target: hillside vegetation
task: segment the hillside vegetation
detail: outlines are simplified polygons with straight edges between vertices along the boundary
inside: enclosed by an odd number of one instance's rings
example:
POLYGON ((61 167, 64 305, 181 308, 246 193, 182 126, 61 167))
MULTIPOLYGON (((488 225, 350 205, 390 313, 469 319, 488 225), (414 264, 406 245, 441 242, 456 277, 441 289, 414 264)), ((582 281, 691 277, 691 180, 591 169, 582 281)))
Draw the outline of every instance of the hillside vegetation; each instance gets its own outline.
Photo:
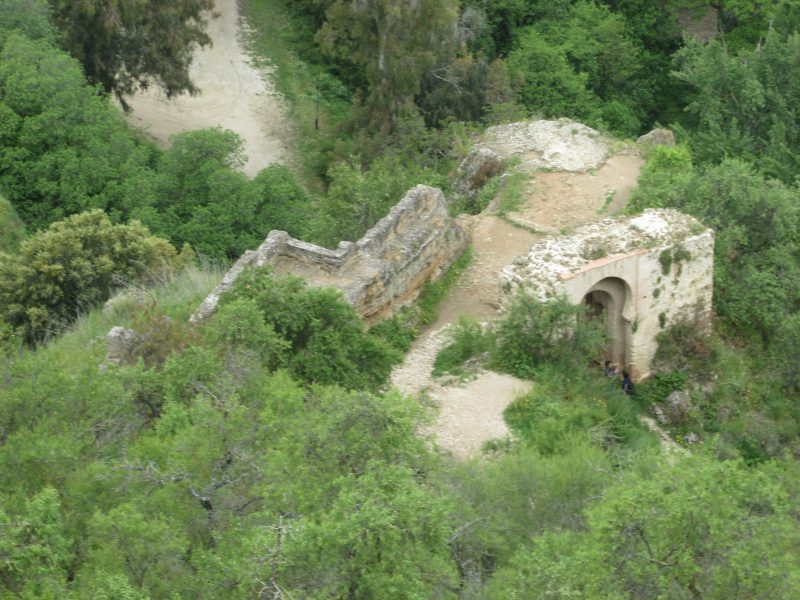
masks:
POLYGON ((17 214, 12 204, 2 196, 0 196, 0 252, 13 253, 18 250, 19 246, 26 234, 24 224, 17 214))
MULTIPOLYGON (((217 129, 180 134, 167 151, 155 148, 128 129, 108 93, 126 94, 172 54, 136 63, 142 30, 157 37, 165 18, 197 44, 204 40, 194 17, 205 1, 148 4, 121 0, 112 16, 108 3, 0 0, 0 596, 11 598, 173 599, 178 598, 800 598, 800 285, 800 194, 797 159, 800 143, 800 14, 790 0, 720 2, 720 36, 704 44, 681 37, 674 11, 706 9, 695 1, 379 0, 246 0, 252 48, 276 64, 276 86, 284 93, 299 132, 297 165, 268 167, 251 180, 239 171, 241 146, 234 133, 217 129), (590 365, 605 342, 595 323, 561 300, 542 304, 522 295, 491 328, 463 321, 435 365, 460 377, 476 361, 534 382, 504 415, 514 436, 489 443, 480 457, 460 461, 440 452, 425 431, 432 408, 386 387, 390 374, 447 289, 433 285, 420 303, 368 331, 339 293, 262 270, 245 273, 206 325, 190 324, 187 318, 223 275, 224 264, 277 228, 327 245, 359 237, 414 183, 449 186, 451 171, 479 132, 491 124, 539 116, 576 118, 616 136, 632 138, 659 123, 673 128, 679 144, 651 149, 628 211, 675 206, 715 229, 714 329, 708 337, 680 324, 661 333, 654 377, 629 396, 590 365), (75 47, 76 34, 102 34, 125 50, 123 65, 91 65, 92 54, 75 47), (133 344, 117 363, 106 361, 105 335, 113 325, 134 329, 133 344), (658 413, 684 452, 666 453, 638 417, 658 413), (689 400, 679 412, 666 400, 677 390, 689 400)), ((167 83, 166 91, 188 85, 179 72, 167 83)))

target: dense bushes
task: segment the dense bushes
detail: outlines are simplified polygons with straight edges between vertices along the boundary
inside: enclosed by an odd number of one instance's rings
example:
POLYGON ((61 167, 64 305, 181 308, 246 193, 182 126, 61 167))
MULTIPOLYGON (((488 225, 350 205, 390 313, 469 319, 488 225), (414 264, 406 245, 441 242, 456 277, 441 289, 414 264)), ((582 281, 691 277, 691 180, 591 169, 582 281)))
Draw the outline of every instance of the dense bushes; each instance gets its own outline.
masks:
POLYGON ((236 258, 245 250, 258 246, 272 229, 286 230, 292 235, 302 237, 308 232, 309 200, 286 167, 276 165, 268 167, 251 180, 239 170, 244 158, 241 140, 237 134, 228 130, 212 129, 182 133, 173 137, 172 146, 161 155, 154 170, 144 173, 137 181, 137 203, 130 210, 131 217, 138 218, 156 233, 167 237, 176 244, 189 243, 201 253, 214 257, 236 258))
POLYGON ((237 170, 243 159, 241 141, 234 132, 218 130, 189 132, 175 136, 172 147, 164 152, 140 142, 126 125, 119 111, 87 84, 77 62, 44 40, 34 41, 18 33, 10 33, 0 53, 0 186, 30 230, 43 228, 70 215, 97 208, 103 209, 117 223, 134 217, 178 246, 188 242, 202 253, 215 258, 234 258, 260 243, 271 229, 283 229, 298 237, 308 234, 309 200, 287 168, 273 165, 251 180, 237 170))
POLYGON ((552 531, 540 537, 511 561, 511 566, 499 572, 490 589, 499 596, 528 597, 550 595, 605 598, 616 597, 655 598, 696 596, 724 598, 765 594, 790 598, 800 593, 797 556, 794 550, 800 541, 800 533, 792 516, 794 485, 787 478, 795 468, 771 466, 756 470, 734 461, 720 462, 704 456, 673 460, 671 465, 662 460, 648 469, 630 471, 604 493, 586 513, 586 530, 578 532, 552 531))
POLYGON ((332 166, 329 173, 330 183, 326 199, 321 203, 321 217, 314 237, 327 246, 334 247, 341 241, 358 241, 367 230, 378 222, 405 194, 408 190, 418 184, 441 185, 445 179, 431 170, 421 169, 419 165, 391 156, 374 160, 369 169, 363 169, 356 160, 340 162, 332 166))
POLYGON ((605 342, 605 336, 601 322, 588 318, 584 307, 572 304, 565 298, 560 298, 544 303, 530 294, 523 291, 516 295, 506 314, 497 326, 497 362, 503 369, 520 376, 531 375, 538 366, 546 364, 562 364, 566 370, 583 368, 602 354, 605 342))
MULTIPOLYGON (((174 345, 159 362, 97 368, 103 357, 103 345, 90 343, 114 324, 136 325, 122 310, 112 317, 98 311, 82 321, 80 328, 34 351, 15 354, 0 362, 0 522, 7 534, 1 543, 0 588, 4 593, 69 597, 202 597, 253 598, 267 580, 296 596, 391 596, 398 585, 422 597, 448 595, 458 579, 448 552, 450 500, 431 487, 435 462, 423 439, 414 435, 423 411, 418 403, 394 393, 383 395, 296 383, 269 358, 277 356, 294 369, 301 358, 315 360, 299 338, 325 333, 325 325, 342 325, 344 351, 353 351, 352 342, 363 333, 350 308, 334 296, 304 289, 296 280, 257 287, 252 295, 226 302, 189 348, 174 345), (275 302, 284 317, 274 323, 291 339, 272 344, 260 302, 275 302), (155 414, 141 405, 145 393, 161 402, 155 414), (269 548, 275 548, 274 560, 262 560, 269 548)), ((166 313, 184 322, 188 314, 163 303, 154 307, 154 324, 166 313)), ((190 297, 176 291, 182 305, 196 305, 214 284, 210 281, 190 297)), ((183 274, 181 287, 192 287, 183 274)), ((164 297, 157 288, 151 296, 164 297)))
MULTIPOLYGON (((352 389, 376 389, 385 383, 391 368, 402 356, 384 341, 366 331, 354 308, 343 300, 339 292, 331 289, 309 288, 302 279, 293 276, 270 277, 262 269, 240 276, 233 291, 222 298, 220 310, 225 311, 229 303, 237 303, 237 320, 245 319, 251 335, 255 332, 263 332, 264 338, 258 345, 262 353, 265 346, 274 348, 268 355, 270 361, 285 365, 296 378, 309 383, 336 384, 352 389), (283 345, 274 335, 287 343, 285 350, 281 351, 283 345)), ((223 312, 223 318, 232 319, 232 312, 223 312)), ((241 327, 237 324, 231 335, 241 327)))
POLYGON ((4 197, 0 195, 0 253, 13 253, 17 251, 21 242, 25 237, 25 227, 13 207, 4 197))
POLYGON ((637 59, 638 49, 635 43, 625 32, 625 19, 608 11, 607 7, 587 2, 578 2, 560 19, 545 19, 517 34, 517 46, 509 53, 508 64, 512 79, 517 85, 517 99, 533 113, 549 117, 569 116, 590 124, 605 123, 611 130, 626 135, 634 135, 641 127, 640 118, 642 111, 640 95, 648 92, 635 88, 641 67, 637 59))
POLYGON ((714 303, 716 312, 733 331, 768 346, 785 320, 800 309, 800 289, 797 285, 800 260, 800 193, 797 188, 763 176, 750 165, 738 160, 727 160, 716 166, 692 167, 683 151, 674 149, 658 149, 645 169, 634 202, 636 207, 651 206, 671 206, 692 214, 715 231, 714 303))
POLYGON ((8 39, 0 52, 0 143, 3 152, 0 161, 0 185, 29 227, 37 229, 76 213, 99 207, 116 216, 123 216, 136 191, 127 183, 151 163, 152 151, 134 141, 120 114, 86 82, 78 63, 45 41, 33 41, 15 32, 8 39))
POLYGON ((543 368, 557 367, 564 372, 580 372, 601 355, 605 344, 605 334, 601 322, 590 318, 583 307, 571 304, 566 298, 560 297, 544 303, 522 289, 514 298, 505 315, 495 323, 485 329, 470 319, 462 319, 451 333, 451 343, 440 352, 435 362, 435 373, 440 374, 446 371, 456 372, 463 362, 482 353, 487 353, 491 366, 520 377, 530 378, 543 368))
POLYGON ((100 210, 74 216, 34 235, 23 243, 18 255, 0 254, 0 319, 14 328, 29 342, 38 341, 62 330, 79 315, 107 299, 113 289, 127 283, 156 275, 160 269, 169 268, 176 258, 176 250, 165 240, 151 236, 146 228, 137 223, 114 226, 100 210))

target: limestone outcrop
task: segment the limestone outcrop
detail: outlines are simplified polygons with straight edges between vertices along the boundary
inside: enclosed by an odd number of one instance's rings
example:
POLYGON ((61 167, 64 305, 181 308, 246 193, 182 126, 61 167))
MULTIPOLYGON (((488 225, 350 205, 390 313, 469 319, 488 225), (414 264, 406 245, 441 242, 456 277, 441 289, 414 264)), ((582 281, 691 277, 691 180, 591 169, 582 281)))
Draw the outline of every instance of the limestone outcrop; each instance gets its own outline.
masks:
POLYGON ((435 279, 453 263, 466 247, 467 237, 464 231, 450 216, 441 190, 422 185, 410 189, 398 204, 357 242, 340 242, 338 249, 331 250, 290 237, 286 232, 272 231, 258 250, 246 252, 227 273, 220 284, 204 301, 190 319, 194 322, 202 322, 211 315, 221 295, 231 288, 245 268, 269 265, 278 273, 291 273, 302 277, 312 286, 332 287, 341 291, 345 299, 353 305, 361 317, 370 322, 386 316, 415 299, 424 283, 435 279))
POLYGON ((114 326, 108 333, 106 337, 106 358, 105 362, 108 364, 121 365, 133 362, 136 348, 141 340, 140 336, 136 331, 118 326, 114 326))
POLYGON ((476 147, 490 151, 502 160, 517 156, 520 162, 518 168, 530 172, 542 169, 576 172, 582 172, 597 168, 603 164, 610 152, 609 143, 599 132, 583 124, 568 119, 527 121, 507 124, 490 127, 476 147))
POLYGON ((675 146, 676 143, 674 134, 671 130, 662 128, 656 128, 638 138, 636 143, 652 146, 656 145, 675 146))
POLYGON ((585 303, 604 320, 611 344, 605 358, 630 369, 634 378, 641 379, 649 374, 657 347, 656 334, 675 323, 688 320, 703 330, 710 325, 713 275, 713 232, 691 217, 673 210, 649 209, 639 216, 604 220, 581 227, 572 235, 552 236, 534 245, 527 255, 519 257, 500 273, 501 298, 505 307, 519 289, 523 288, 543 301, 563 294, 574 303, 585 303))
POLYGON ((467 203, 471 202, 483 186, 489 179, 502 173, 504 169, 503 162, 497 153, 490 148, 475 146, 459 164, 453 184, 453 191, 455 196, 465 199, 467 203))

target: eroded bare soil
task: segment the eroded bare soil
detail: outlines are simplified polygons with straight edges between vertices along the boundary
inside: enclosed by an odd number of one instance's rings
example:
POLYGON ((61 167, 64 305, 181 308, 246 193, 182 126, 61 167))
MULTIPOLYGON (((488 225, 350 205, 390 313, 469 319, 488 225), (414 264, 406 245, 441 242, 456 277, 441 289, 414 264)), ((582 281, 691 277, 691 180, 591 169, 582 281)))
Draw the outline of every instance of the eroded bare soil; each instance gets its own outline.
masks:
POLYGON ((499 302, 498 272, 517 256, 526 253, 531 245, 544 234, 567 232, 584 223, 611 215, 624 208, 635 185, 643 161, 639 155, 629 152, 611 156, 600 167, 580 172, 554 171, 533 173, 525 186, 525 202, 521 209, 508 215, 508 220, 491 214, 462 217, 461 222, 470 235, 475 259, 441 304, 438 319, 417 341, 403 363, 393 373, 392 384, 408 395, 423 393, 438 408, 435 420, 430 429, 441 448, 459 459, 475 455, 487 441, 507 436, 509 432, 503 419, 503 411, 519 395, 529 390, 532 384, 510 376, 481 370, 474 380, 464 383, 443 383, 430 376, 437 352, 448 342, 447 329, 464 314, 483 322, 496 318, 499 302))
POLYGON ((292 133, 282 98, 274 90, 268 76, 269 70, 255 67, 243 44, 242 34, 246 26, 241 17, 236 0, 216 0, 214 12, 207 27, 213 45, 197 51, 190 70, 191 78, 201 91, 197 96, 183 95, 169 100, 157 87, 138 93, 128 101, 134 110, 127 117, 130 124, 166 147, 170 144, 170 137, 180 132, 217 127, 232 130, 241 136, 247 160, 242 169, 251 177, 273 162, 286 163, 292 133))

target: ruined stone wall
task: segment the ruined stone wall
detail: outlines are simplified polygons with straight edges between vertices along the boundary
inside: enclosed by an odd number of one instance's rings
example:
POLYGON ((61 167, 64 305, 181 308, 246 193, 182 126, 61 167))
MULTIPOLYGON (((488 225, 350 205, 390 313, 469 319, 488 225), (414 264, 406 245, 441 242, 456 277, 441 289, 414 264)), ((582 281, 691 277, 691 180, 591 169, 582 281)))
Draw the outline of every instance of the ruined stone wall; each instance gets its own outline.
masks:
POLYGON ((212 313, 221 295, 232 287, 243 269, 269 264, 278 273, 290 273, 303 277, 312 286, 332 287, 340 290, 347 301, 353 304, 360 316, 369 322, 386 316, 415 299, 424 283, 437 278, 467 247, 467 235, 450 216, 441 190, 419 184, 410 190, 398 204, 357 242, 341 242, 335 251, 293 238, 283 231, 272 231, 258 250, 246 252, 227 273, 220 284, 205 300, 192 317, 192 321, 203 321, 212 313))
POLYGON ((629 369, 636 380, 648 376, 657 347, 656 335, 678 321, 687 320, 704 329, 710 324, 713 275, 713 233, 694 219, 677 211, 650 209, 638 217, 605 220, 585 226, 570 236, 553 236, 533 246, 527 255, 518 258, 501 272, 501 288, 504 305, 508 303, 519 288, 525 288, 544 301, 563 293, 574 303, 582 303, 590 295, 603 305, 611 342, 608 358, 629 369))

